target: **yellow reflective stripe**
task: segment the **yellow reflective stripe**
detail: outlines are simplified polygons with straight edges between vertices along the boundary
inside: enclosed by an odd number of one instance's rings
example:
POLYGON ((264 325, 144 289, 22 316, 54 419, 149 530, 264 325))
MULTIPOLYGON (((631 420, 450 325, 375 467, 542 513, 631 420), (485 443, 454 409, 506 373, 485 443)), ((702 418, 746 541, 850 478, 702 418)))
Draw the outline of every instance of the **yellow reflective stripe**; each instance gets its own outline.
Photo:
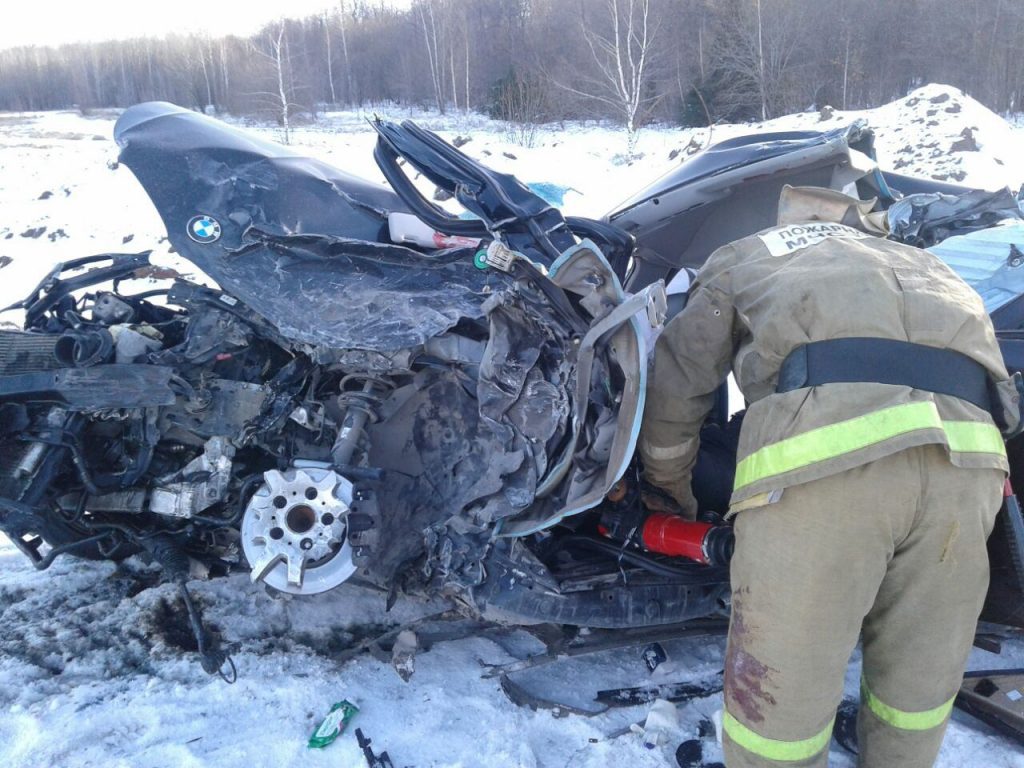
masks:
POLYGON ((734 742, 749 752, 769 760, 780 761, 797 761, 809 759, 822 751, 830 743, 835 718, 819 733, 809 738, 795 741, 787 741, 766 738, 754 732, 740 722, 726 710, 723 714, 723 729, 734 742))
POLYGON ((861 685, 861 700, 878 718, 892 726, 904 730, 921 731, 930 730, 943 724, 949 715, 954 705, 955 695, 946 702, 939 706, 925 711, 913 712, 901 710, 884 703, 871 692, 867 685, 866 681, 862 676, 861 685))
POLYGON ((929 428, 942 428, 942 421, 933 402, 917 402, 892 407, 808 431, 761 448, 739 463, 736 470, 735 488, 739 489, 755 481, 798 469, 857 450, 912 431, 929 428))
POLYGON ((951 451, 969 453, 988 453, 1005 454, 1005 444, 1001 433, 994 425, 981 422, 963 421, 945 421, 942 426, 946 433, 949 447, 951 451))
POLYGON ((668 460, 682 458, 692 451, 694 447, 698 444, 699 438, 694 437, 677 444, 666 447, 661 447, 653 445, 647 441, 644 441, 642 450, 644 454, 651 459, 658 460, 668 460))
POLYGON ((739 489, 759 480, 779 475, 865 448, 904 434, 924 429, 940 429, 944 431, 950 450, 958 452, 1005 454, 1005 447, 998 429, 990 423, 965 421, 943 422, 933 402, 916 402, 891 407, 811 430, 763 447, 741 461, 737 466, 734 489, 739 489))

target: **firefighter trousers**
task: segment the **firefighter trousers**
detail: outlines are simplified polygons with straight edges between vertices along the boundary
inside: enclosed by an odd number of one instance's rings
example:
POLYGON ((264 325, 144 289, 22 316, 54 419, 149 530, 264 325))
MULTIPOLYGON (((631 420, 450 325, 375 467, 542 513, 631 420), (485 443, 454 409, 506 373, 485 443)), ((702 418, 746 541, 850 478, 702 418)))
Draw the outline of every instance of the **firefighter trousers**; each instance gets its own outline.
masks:
POLYGON ((912 448, 833 476, 785 489, 777 502, 739 512, 736 521, 736 551, 731 566, 732 614, 726 658, 723 744, 728 768, 826 766, 835 713, 843 693, 849 659, 861 633, 863 649, 858 765, 867 768, 925 768, 934 764, 971 646, 989 581, 986 543, 1001 503, 1004 473, 995 469, 962 469, 951 464, 943 447, 930 445, 912 448))

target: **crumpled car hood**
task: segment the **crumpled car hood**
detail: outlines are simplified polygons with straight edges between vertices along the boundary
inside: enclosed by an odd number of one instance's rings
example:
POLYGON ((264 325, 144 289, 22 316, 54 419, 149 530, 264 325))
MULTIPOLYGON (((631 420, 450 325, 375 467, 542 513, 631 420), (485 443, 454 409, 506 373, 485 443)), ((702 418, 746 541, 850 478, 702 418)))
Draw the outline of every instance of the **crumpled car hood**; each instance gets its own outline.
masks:
POLYGON ((384 242, 388 212, 409 210, 398 196, 383 185, 375 185, 221 122, 167 103, 151 102, 127 109, 115 126, 115 138, 122 150, 120 159, 137 176, 164 221, 172 246, 229 293, 263 314, 287 339, 312 345, 370 350, 385 353, 421 344, 467 317, 480 318, 482 297, 504 279, 499 273, 475 270, 470 259, 428 255, 384 242), (189 235, 189 227, 196 217, 210 217, 219 225, 219 236, 211 242, 199 242, 189 235))

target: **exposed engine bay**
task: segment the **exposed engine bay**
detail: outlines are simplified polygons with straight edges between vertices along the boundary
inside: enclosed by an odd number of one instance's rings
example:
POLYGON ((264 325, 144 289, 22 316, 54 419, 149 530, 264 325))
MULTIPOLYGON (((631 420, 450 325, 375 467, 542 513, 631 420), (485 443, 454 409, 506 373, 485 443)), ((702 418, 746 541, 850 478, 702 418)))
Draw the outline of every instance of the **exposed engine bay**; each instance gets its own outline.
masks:
MULTIPOLYGON (((542 529, 602 499, 615 477, 608 469, 609 456, 628 461, 642 387, 641 340, 630 320, 659 294, 628 304, 592 291, 581 298, 606 316, 601 326, 567 303, 557 306, 537 285, 543 274, 457 267, 454 259, 432 264, 472 287, 478 307, 466 296, 454 325, 414 346, 338 350, 290 340, 227 293, 178 280, 157 296, 123 293, 119 282, 145 268, 146 256, 111 256, 106 265, 73 277, 54 273, 25 305, 27 331, 0 331, 4 354, 0 380, 5 528, 31 557, 40 557, 43 542, 109 558, 173 541, 201 570, 215 574, 246 562, 254 577, 281 591, 308 595, 334 588, 356 573, 382 585, 462 594, 467 600, 495 574, 523 569, 547 576, 542 548, 521 547, 523 530, 542 529), (69 290, 101 278, 115 287, 74 297, 69 290), (607 334, 617 341, 595 350, 594 338, 607 334), (41 529, 38 508, 52 509, 41 529), (581 365, 587 381, 576 386, 581 365)), ((614 275, 584 246, 563 269, 616 284, 614 275)), ((304 265, 321 264, 331 257, 308 254, 304 265)))

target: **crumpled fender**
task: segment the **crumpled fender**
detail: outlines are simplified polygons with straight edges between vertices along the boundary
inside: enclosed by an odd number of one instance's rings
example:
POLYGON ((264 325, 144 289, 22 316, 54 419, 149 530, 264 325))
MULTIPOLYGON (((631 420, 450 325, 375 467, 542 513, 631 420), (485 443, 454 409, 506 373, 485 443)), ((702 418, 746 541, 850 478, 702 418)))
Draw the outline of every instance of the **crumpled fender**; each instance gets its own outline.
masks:
POLYGON ((568 476, 569 486, 564 505, 550 515, 548 505, 536 505, 519 516, 504 520, 499 531, 501 536, 524 536, 551 526, 564 518, 590 509, 600 503, 612 486, 625 472, 635 451, 645 402, 648 368, 647 325, 657 327, 663 322, 666 303, 664 283, 660 280, 634 295, 626 294, 614 272, 598 248, 586 240, 564 252, 552 265, 548 277, 562 289, 581 297, 580 304, 592 317, 591 325, 580 343, 578 351, 573 440, 538 486, 537 498, 545 497, 568 476), (596 349, 607 343, 611 360, 622 372, 624 382, 616 420, 598 425, 596 438, 585 439, 581 432, 589 406, 590 372, 596 349), (587 458, 596 459, 604 471, 589 470, 587 458), (583 466, 578 465, 581 450, 584 455, 583 466))

